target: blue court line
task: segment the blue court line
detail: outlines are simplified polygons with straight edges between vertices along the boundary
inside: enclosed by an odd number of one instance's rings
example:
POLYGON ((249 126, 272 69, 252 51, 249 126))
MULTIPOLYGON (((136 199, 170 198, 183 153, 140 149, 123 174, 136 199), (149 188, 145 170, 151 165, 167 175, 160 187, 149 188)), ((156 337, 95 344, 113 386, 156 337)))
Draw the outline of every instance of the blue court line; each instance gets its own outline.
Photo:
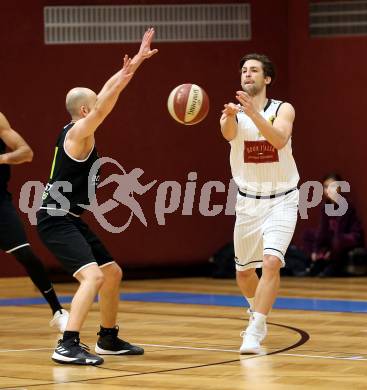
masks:
MULTIPOLYGON (((136 293, 122 294, 122 299, 130 301, 157 302, 184 304, 190 304, 237 307, 249 307, 243 296, 231 295, 201 294, 166 292, 145 292, 143 293, 136 293)), ((367 313, 367 301, 357 301, 335 300, 321 299, 299 298, 286 298, 278 297, 273 307, 277 309, 316 311, 351 312, 358 312, 367 313)))
MULTIPOLYGON (((171 292, 143 292, 139 293, 125 293, 121 294, 121 299, 125 301, 156 302, 182 304, 210 305, 215 306, 240 307, 247 307, 248 305, 242 296, 234 295, 202 294, 171 292)), ((314 311, 348 312, 363 313, 367 313, 367 301, 355 301, 322 299, 300 298, 290 298, 278 297, 273 308, 280 309, 314 311)), ((45 304, 46 302, 42 296, 38 298, 24 298, 0 299, 0 306, 19 306, 39 304, 45 304)), ((60 303, 71 303, 72 297, 70 296, 60 296, 60 303)))

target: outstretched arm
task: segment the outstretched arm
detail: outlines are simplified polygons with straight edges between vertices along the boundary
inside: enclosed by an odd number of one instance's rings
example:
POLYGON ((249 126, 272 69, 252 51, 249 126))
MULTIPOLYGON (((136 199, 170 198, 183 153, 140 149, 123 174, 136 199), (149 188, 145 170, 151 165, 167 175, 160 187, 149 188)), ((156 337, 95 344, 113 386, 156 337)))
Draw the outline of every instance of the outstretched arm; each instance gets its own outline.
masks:
POLYGON ((283 103, 280 108, 277 116, 272 124, 265 119, 255 108, 253 104, 252 99, 246 92, 238 91, 236 97, 242 106, 244 111, 254 123, 261 133, 274 148, 281 149, 286 145, 292 133, 293 124, 295 117, 295 111, 292 105, 288 103, 283 103))
POLYGON ((112 110, 116 103, 119 96, 122 91, 129 83, 137 69, 145 59, 149 58, 158 52, 157 48, 151 51, 150 47, 154 34, 154 29, 150 28, 145 33, 138 53, 131 59, 126 55, 125 55, 122 69, 112 76, 105 84, 97 96, 97 100, 95 105, 86 117, 77 121, 77 122, 69 132, 68 137, 69 140, 79 142, 84 140, 93 134, 97 128, 112 110))
POLYGON ((0 112, 0 137, 7 146, 11 151, 0 155, 0 164, 19 164, 32 161, 33 157, 33 153, 30 147, 20 135, 14 130, 11 127, 5 116, 0 112))
POLYGON ((223 137, 228 141, 230 141, 236 137, 237 133, 237 127, 238 127, 236 119, 236 114, 238 113, 239 109, 236 105, 232 103, 229 103, 224 105, 224 109, 222 111, 222 115, 220 120, 221 130, 223 137))

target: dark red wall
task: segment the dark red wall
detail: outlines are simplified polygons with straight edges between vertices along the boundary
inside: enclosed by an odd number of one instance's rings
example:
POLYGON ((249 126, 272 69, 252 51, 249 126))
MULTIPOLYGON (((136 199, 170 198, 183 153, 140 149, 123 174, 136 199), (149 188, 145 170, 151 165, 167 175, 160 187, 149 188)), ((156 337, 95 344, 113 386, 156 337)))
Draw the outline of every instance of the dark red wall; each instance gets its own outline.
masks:
MULTIPOLYGON (((366 51, 367 37, 310 38, 308 34, 308 0, 303 0, 289 1, 288 13, 289 17, 288 50, 289 78, 289 96, 296 108, 296 121, 294 135, 295 153, 302 181, 311 180, 319 180, 327 173, 331 171, 339 172, 351 185, 351 197, 361 215, 365 226, 367 221, 367 210, 365 200, 367 196, 366 167, 367 130, 366 125, 366 101, 365 94, 367 82, 367 56, 366 51)), ((296 236, 298 239, 304 227, 317 223, 317 209, 310 213, 315 216, 316 220, 302 221, 298 224, 296 236)))
MULTIPOLYGON (((230 177, 229 160, 229 147, 221 137, 218 122, 223 104, 232 100, 239 85, 238 61, 246 53, 253 51, 266 52, 276 63, 279 75, 270 95, 276 98, 287 99, 295 104, 297 112, 294 140, 296 159, 303 179, 317 179, 328 169, 337 169, 359 187, 356 202, 361 204, 365 191, 362 162, 363 102, 362 92, 366 77, 362 48, 366 38, 310 40, 307 31, 307 0, 279 1, 253 0, 252 5, 252 40, 247 42, 171 43, 156 44, 159 54, 141 67, 131 83, 122 94, 112 114, 101 127, 96 135, 100 155, 114 157, 128 171, 136 167, 144 169, 141 182, 176 180, 184 187, 189 171, 198 172, 198 189, 208 180, 219 180, 228 185, 230 177), (167 114, 166 101, 169 93, 175 86, 187 82, 193 82, 204 87, 210 98, 210 113, 203 123, 193 126, 183 126, 175 123, 167 114)), ((29 142, 36 154, 32 164, 14 167, 11 187, 15 200, 22 184, 28 180, 46 181, 49 173, 55 139, 60 129, 69 120, 63 106, 66 91, 75 86, 86 86, 98 91, 109 76, 118 70, 125 52, 133 56, 139 46, 135 44, 45 46, 43 42, 43 5, 191 3, 196 1, 146 1, 142 2, 94 1, 34 1, 30 2, 14 1, 10 4, 0 3, 1 83, 0 110, 4 112, 13 125, 29 142)), ((196 195, 193 216, 181 216, 182 202, 177 212, 166 216, 166 226, 158 226, 154 216, 155 188, 138 199, 148 220, 148 228, 144 227, 136 218, 125 232, 116 235, 106 232, 95 223, 90 221, 118 261, 130 267, 184 263, 190 264, 203 261, 232 238, 233 216, 204 217, 198 211, 198 190, 196 195)), ((26 226, 29 237, 35 249, 45 260, 48 265, 56 265, 55 261, 39 241, 34 227, 26 226)), ((22 272, 11 257, 0 254, 3 263, 1 275, 17 275, 22 272)), ((112 216, 114 221, 126 221, 126 210, 121 206, 112 216)), ((218 194, 212 197, 219 204, 225 204, 226 195, 218 194)))

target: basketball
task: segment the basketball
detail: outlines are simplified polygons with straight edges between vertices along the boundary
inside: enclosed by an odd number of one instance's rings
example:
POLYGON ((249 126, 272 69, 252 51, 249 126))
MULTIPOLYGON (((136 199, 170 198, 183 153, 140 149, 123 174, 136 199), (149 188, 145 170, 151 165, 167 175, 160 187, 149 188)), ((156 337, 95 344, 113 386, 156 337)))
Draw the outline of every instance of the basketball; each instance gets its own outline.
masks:
POLYGON ((167 102, 168 110, 173 119, 182 124, 187 125, 193 125, 199 123, 207 116, 209 109, 209 98, 203 88, 195 84, 187 83, 178 86, 171 91, 167 102))

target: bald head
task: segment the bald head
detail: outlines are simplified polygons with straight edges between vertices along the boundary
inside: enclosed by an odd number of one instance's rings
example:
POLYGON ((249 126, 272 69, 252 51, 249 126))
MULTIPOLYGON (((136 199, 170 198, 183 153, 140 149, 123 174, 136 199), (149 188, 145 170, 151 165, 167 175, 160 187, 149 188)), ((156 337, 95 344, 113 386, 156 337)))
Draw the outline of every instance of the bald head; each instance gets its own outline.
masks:
POLYGON ((96 96, 95 92, 87 88, 77 87, 72 89, 67 93, 66 100, 66 108, 69 113, 73 119, 79 119, 86 115, 94 106, 96 101, 97 96, 96 96))

